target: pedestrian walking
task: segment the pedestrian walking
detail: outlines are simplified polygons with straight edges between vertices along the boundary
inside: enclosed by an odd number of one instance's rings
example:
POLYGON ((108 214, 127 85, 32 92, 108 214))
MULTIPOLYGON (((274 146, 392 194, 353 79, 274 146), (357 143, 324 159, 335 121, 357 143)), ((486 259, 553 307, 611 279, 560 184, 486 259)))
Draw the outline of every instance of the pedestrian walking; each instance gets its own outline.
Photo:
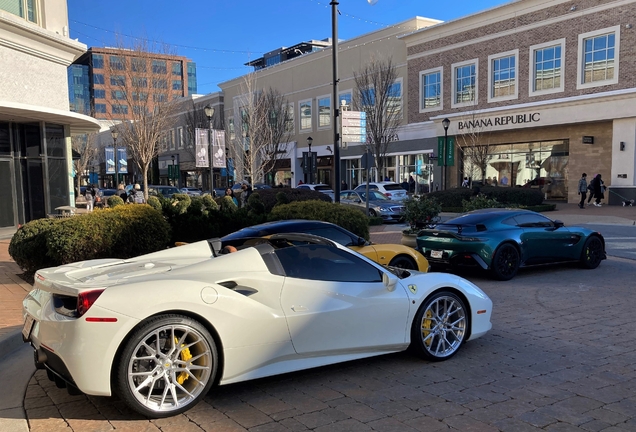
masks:
POLYGON ((128 199, 128 194, 126 190, 125 191, 125 187, 123 184, 119 184, 118 186, 117 195, 126 203, 128 199))
POLYGON ((581 197, 579 204, 579 208, 584 209, 585 207, 585 201, 587 193, 588 188, 587 181, 587 174, 583 173, 578 185, 578 193, 581 197))
POLYGON ((88 184, 84 191, 84 195, 86 202, 86 208, 88 212, 92 212, 94 208, 94 189, 92 184, 88 184))
POLYGON ((144 204, 145 202, 145 198, 143 192, 142 192, 139 184, 135 184, 134 187, 134 191, 132 196, 133 198, 132 199, 133 203, 138 204, 144 204))
POLYGON ((593 181, 593 193, 595 200, 594 205, 598 207, 602 206, 601 201, 604 197, 605 187, 602 178, 601 174, 597 174, 593 181))
POLYGON ((238 207, 239 204, 237 199, 236 198, 233 193, 233 190, 230 188, 226 188, 225 192, 225 196, 229 196, 231 197, 234 204, 238 207))

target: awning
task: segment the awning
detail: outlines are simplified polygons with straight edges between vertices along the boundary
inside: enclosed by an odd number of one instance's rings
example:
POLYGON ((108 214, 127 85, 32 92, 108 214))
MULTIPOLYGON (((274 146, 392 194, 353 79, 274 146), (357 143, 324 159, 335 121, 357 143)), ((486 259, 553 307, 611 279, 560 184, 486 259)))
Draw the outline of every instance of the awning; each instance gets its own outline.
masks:
POLYGON ((71 135, 75 135, 94 132, 98 132, 101 128, 100 123, 95 119, 89 116, 72 112, 45 107, 4 101, 0 101, 0 121, 24 123, 25 122, 34 122, 43 121, 45 122, 70 126, 71 135))

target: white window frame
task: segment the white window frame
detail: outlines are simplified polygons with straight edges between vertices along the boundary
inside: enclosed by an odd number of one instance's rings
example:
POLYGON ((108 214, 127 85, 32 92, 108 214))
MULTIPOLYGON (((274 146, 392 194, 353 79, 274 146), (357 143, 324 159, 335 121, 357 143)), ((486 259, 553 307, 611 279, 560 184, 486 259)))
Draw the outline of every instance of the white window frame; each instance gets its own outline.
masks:
POLYGON ((291 128, 288 132, 292 134, 292 135, 295 134, 295 117, 296 119, 295 113, 294 102, 291 102, 286 105, 286 109, 290 112, 292 117, 291 120, 291 128))
POLYGON ((444 81, 443 71, 443 67, 444 66, 425 70, 419 72, 419 112, 422 113, 443 110, 444 81), (424 107, 423 104, 424 95, 423 94, 424 89, 423 84, 423 77, 430 75, 435 74, 439 72, 440 78, 440 103, 438 106, 428 107, 424 107))
POLYGON ((326 130, 331 128, 331 119, 333 111, 332 101, 331 95, 327 94, 329 95, 324 95, 316 97, 317 105, 317 130, 326 130), (328 124, 322 126, 320 123, 321 116, 320 115, 320 101, 328 98, 329 104, 329 111, 328 124))
POLYGON ((451 108, 472 107, 477 106, 479 99, 479 60, 480 59, 476 58, 465 61, 451 64, 451 108), (475 65, 475 96, 473 101, 466 102, 462 103, 455 103, 456 83, 455 72, 457 68, 473 64, 475 65))
POLYGON ((617 84, 619 77, 620 51, 620 25, 610 27, 581 34, 579 34, 578 39, 577 70, 577 90, 610 85, 617 84), (584 47, 584 40, 609 33, 614 33, 615 37, 614 56, 614 76, 612 80, 597 81, 586 83, 583 82, 584 76, 584 64, 585 60, 583 51, 584 47))
MULTIPOLYGON (((404 96, 404 89, 403 78, 399 77, 395 79, 391 85, 398 84, 399 82, 400 88, 400 109, 399 116, 396 116, 396 118, 403 118, 404 116, 404 102, 403 104, 404 96)), ((377 95, 376 93, 376 97, 377 99, 377 95)))
POLYGON ((170 128, 168 136, 169 144, 169 149, 171 150, 175 150, 175 130, 170 128))
POLYGON ((560 39, 540 44, 530 46, 529 51, 529 95, 530 97, 562 92, 564 91, 565 73, 565 46, 566 38, 560 39), (534 88, 536 76, 535 52, 547 48, 554 46, 560 46, 561 50, 561 65, 560 86, 549 89, 536 90, 534 88))
POLYGON ((309 133, 313 131, 313 99, 305 99, 298 102, 299 112, 299 133, 309 133), (308 128, 303 128, 302 125, 303 116, 302 115, 302 105, 308 102, 310 106, 310 127, 308 128))
POLYGON ((518 48, 513 50, 499 53, 488 56, 488 93, 487 102, 490 103, 518 99, 519 87, 519 52, 518 48), (495 60, 501 59, 508 57, 514 57, 515 61, 514 71, 515 79, 514 93, 510 95, 500 96, 497 97, 493 96, 494 84, 494 69, 493 65, 495 60))
POLYGON ((183 127, 178 127, 177 130, 177 146, 179 149, 183 149, 184 147, 184 142, 183 127))

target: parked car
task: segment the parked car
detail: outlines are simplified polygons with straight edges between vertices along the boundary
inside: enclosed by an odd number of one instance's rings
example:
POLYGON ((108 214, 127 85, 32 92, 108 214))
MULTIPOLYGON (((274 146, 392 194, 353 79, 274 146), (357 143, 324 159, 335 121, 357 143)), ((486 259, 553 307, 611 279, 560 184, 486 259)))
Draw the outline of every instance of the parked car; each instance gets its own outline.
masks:
POLYGON ((34 347, 36 368, 47 368, 49 378, 73 393, 106 396, 116 394, 126 406, 149 418, 169 417, 189 410, 208 394, 214 384, 225 385, 283 373, 410 349, 418 356, 436 362, 454 357, 464 342, 479 338, 491 329, 492 302, 484 292, 467 280, 448 274, 426 274, 395 268, 388 269, 341 245, 324 238, 303 234, 285 234, 243 243, 234 253, 220 254, 221 241, 202 241, 129 259, 97 259, 37 271, 33 290, 24 299, 23 339, 34 347))
POLYGON ((331 200, 334 201, 334 192, 330 186, 326 184, 302 184, 297 186, 297 189, 305 189, 318 191, 327 195, 330 196, 331 200))
POLYGON ((264 189, 271 189, 271 186, 263 183, 257 183, 253 185, 253 190, 264 189))
POLYGON ((297 232, 321 236, 350 248, 372 260, 380 264, 412 270, 427 272, 429 268, 429 264, 421 254, 412 248, 399 244, 373 244, 343 228, 331 223, 314 220, 281 220, 248 227, 227 235, 221 239, 225 242, 252 237, 265 237, 278 234, 297 232))
MULTIPOLYGON (((400 184, 393 182, 369 182, 369 190, 377 191, 382 193, 388 198, 393 201, 402 201, 408 198, 407 192, 400 184)), ((366 183, 363 183, 353 189, 358 192, 362 192, 366 191, 366 183)))
MULTIPOLYGON (((383 194, 377 191, 369 190, 369 215, 374 217, 379 216, 386 222, 398 222, 403 219, 404 205, 391 200, 383 194)), ((340 200, 341 204, 350 205, 366 210, 366 191, 347 190, 340 193, 340 200)))
POLYGON ((527 210, 503 209, 484 209, 472 211, 439 224, 433 229, 422 230, 417 237, 417 248, 429 261, 431 265, 448 267, 474 266, 491 271, 495 279, 508 280, 513 278, 520 267, 569 261, 579 261, 584 268, 594 269, 606 258, 604 237, 598 232, 580 227, 565 227, 562 221, 550 219, 541 214, 527 210))
POLYGON ((202 195, 202 193, 200 189, 192 187, 184 187, 180 189, 181 194, 182 193, 184 193, 191 197, 200 196, 202 195))
POLYGON ((171 186, 163 185, 148 185, 148 192, 149 196, 157 196, 161 195, 165 198, 169 198, 176 194, 181 193, 180 190, 175 187, 171 186))

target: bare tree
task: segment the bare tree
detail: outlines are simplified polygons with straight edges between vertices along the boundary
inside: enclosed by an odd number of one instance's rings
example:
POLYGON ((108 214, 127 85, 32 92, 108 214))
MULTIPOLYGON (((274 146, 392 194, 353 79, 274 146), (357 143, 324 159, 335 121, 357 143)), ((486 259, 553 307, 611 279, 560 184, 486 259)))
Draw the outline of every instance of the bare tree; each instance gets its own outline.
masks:
POLYGON ((233 122, 227 125, 228 129, 233 127, 236 129, 226 131, 226 138, 230 144, 229 148, 230 154, 235 162, 235 168, 246 177, 250 178, 253 183, 262 180, 266 174, 273 170, 277 160, 285 157, 288 151, 287 147, 293 131, 290 125, 293 118, 286 98, 276 90, 271 88, 263 91, 257 88, 255 75, 251 74, 245 77, 242 87, 242 93, 235 101, 234 105, 233 122))
POLYGON ((385 156, 389 149, 391 142, 397 140, 396 131, 400 124, 403 117, 401 99, 401 92, 396 82, 398 74, 391 57, 385 60, 374 58, 358 73, 353 73, 358 97, 354 105, 354 109, 366 112, 367 147, 375 157, 378 175, 382 176, 384 170, 385 156))
POLYGON ((81 179, 83 174, 94 161, 97 157, 98 152, 98 148, 96 140, 96 133, 74 135, 71 139, 71 147, 74 153, 73 166, 76 173, 76 188, 79 192, 81 185, 81 179))
MULTIPOLYGON (((150 165, 160 152, 160 140, 163 134, 172 127, 175 121, 176 104, 173 102, 173 98, 170 62, 162 58, 156 49, 151 49, 143 42, 130 49, 118 48, 103 65, 111 79, 104 83, 107 94, 108 113, 118 134, 117 142, 127 147, 130 156, 138 167, 143 176, 145 198, 148 199, 148 171, 150 165)), ((163 54, 170 54, 164 47, 163 54)))
POLYGON ((490 133, 487 121, 480 119, 473 112, 470 118, 463 121, 459 130, 463 133, 459 133, 456 138, 457 144, 463 156, 463 168, 461 171, 462 175, 471 179, 478 179, 485 181, 488 167, 494 156, 495 146, 490 143, 490 133))

